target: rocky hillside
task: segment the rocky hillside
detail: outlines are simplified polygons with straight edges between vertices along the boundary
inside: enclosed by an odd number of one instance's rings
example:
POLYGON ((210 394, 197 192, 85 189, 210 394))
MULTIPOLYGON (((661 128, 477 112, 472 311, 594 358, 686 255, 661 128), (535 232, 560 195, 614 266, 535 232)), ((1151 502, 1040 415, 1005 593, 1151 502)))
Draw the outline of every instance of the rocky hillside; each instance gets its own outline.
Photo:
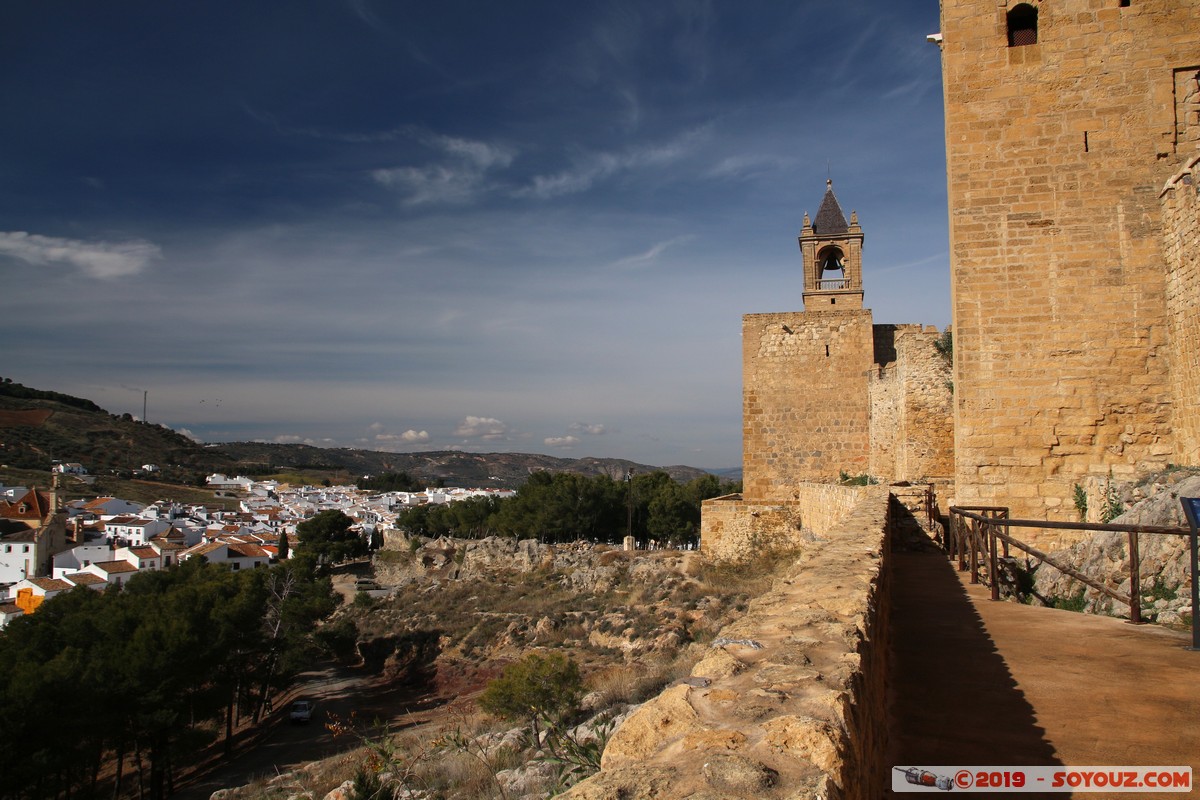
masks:
POLYGON ((130 415, 112 415, 91 401, 55 392, 38 390, 9 381, 0 381, 0 464, 18 469, 49 470, 54 461, 82 463, 92 474, 132 474, 148 463, 161 468, 157 478, 167 482, 196 485, 212 472, 266 475, 282 472, 312 471, 333 478, 352 482, 364 474, 404 472, 431 485, 510 488, 521 485, 529 474, 540 470, 620 477, 631 469, 643 474, 660 468, 682 483, 707 474, 694 467, 646 465, 620 459, 567 459, 538 454, 506 453, 473 454, 451 451, 420 453, 390 453, 378 451, 247 442, 200 444, 164 426, 139 422, 130 415))
POLYGON ((534 471, 572 472, 590 476, 606 474, 615 478, 625 475, 631 468, 639 473, 662 469, 677 481, 685 482, 707 474, 704 470, 685 466, 651 466, 620 459, 583 458, 568 459, 539 454, 507 453, 467 453, 455 451, 441 451, 417 453, 395 453, 345 448, 319 448, 306 445, 284 445, 238 442, 212 446, 215 450, 256 471, 282 471, 300 469, 344 471, 351 481, 361 475, 389 472, 405 472, 433 484, 439 481, 448 486, 485 487, 517 487, 534 471))
MULTIPOLYGON (((1188 537, 1146 534, 1139 537, 1139 549, 1143 619, 1169 625, 1180 625, 1190 616, 1190 575, 1188 537)), ((1173 469, 1126 488, 1120 494, 1120 501, 1128 510, 1113 519, 1113 523, 1187 528, 1179 497, 1200 497, 1200 471, 1189 469, 1173 469)), ((1128 535, 1123 533, 1101 533, 1049 554, 1120 593, 1130 592, 1128 535)), ((1058 606, 1128 618, 1128 607, 1046 565, 1034 570, 1033 595, 1058 606)))
MULTIPOLYGON (((354 594, 366 577, 365 569, 338 581, 350 601, 329 624, 330 632, 353 633, 354 645, 346 648, 347 657, 384 681, 408 685, 442 712, 397 735, 358 731, 363 747, 272 780, 224 790, 226 800, 298 798, 340 800, 356 795, 355 782, 366 780, 364 764, 385 783, 383 797, 432 798, 544 798, 595 769, 607 735, 633 707, 689 673, 691 666, 708 652, 716 632, 745 611, 749 598, 768 588, 776 561, 737 566, 705 564, 696 553, 675 551, 629 552, 584 543, 550 546, 535 542, 493 539, 395 542, 376 556, 369 572, 381 589, 354 594), (473 698, 509 665, 531 654, 561 654, 580 667, 584 693, 560 728, 542 729, 541 747, 533 745, 528 725, 481 713, 473 698)), ((399 709, 376 709, 392 715, 399 709)))
POLYGON ((164 426, 140 423, 128 415, 111 415, 90 401, 53 392, 45 392, 9 382, 0 383, 0 464, 19 469, 49 470, 54 461, 82 463, 90 472, 99 474, 124 473, 130 475, 147 463, 159 466, 164 480, 194 485, 206 472, 233 468, 234 462, 221 452, 208 449, 164 426))

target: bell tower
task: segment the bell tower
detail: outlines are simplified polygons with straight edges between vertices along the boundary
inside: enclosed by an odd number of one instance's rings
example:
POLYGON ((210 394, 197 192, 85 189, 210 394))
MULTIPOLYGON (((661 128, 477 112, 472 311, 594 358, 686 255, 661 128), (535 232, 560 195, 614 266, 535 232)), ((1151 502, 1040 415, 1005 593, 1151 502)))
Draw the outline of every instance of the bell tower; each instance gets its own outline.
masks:
POLYGON ((833 192, 831 180, 827 180, 827 188, 814 222, 805 212, 802 231, 798 239, 803 261, 804 279, 803 300, 805 311, 842 310, 858 310, 863 308, 862 266, 861 258, 864 235, 853 210, 849 224, 833 192))

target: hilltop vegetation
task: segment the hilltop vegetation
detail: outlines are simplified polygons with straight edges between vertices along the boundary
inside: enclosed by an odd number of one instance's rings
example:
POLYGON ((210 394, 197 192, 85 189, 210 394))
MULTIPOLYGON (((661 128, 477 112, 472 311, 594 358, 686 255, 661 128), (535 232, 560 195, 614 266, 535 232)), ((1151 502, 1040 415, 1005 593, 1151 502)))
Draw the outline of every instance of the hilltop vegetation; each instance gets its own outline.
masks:
POLYGON ((449 451, 418 453, 395 453, 347 448, 321 448, 299 444, 286 445, 254 442, 200 444, 165 426, 138 421, 129 414, 111 415, 92 401, 55 392, 33 389, 4 378, 0 383, 0 465, 16 469, 48 471, 55 461, 82 463, 92 474, 131 477, 145 464, 157 465, 156 481, 197 486, 212 472, 265 477, 283 474, 317 484, 325 480, 337 483, 352 483, 364 475, 403 471, 429 486, 516 487, 535 471, 564 472, 619 478, 631 470, 644 473, 660 468, 682 483, 704 476, 706 471, 684 466, 654 467, 620 459, 567 459, 538 454, 504 453, 477 454, 449 451))

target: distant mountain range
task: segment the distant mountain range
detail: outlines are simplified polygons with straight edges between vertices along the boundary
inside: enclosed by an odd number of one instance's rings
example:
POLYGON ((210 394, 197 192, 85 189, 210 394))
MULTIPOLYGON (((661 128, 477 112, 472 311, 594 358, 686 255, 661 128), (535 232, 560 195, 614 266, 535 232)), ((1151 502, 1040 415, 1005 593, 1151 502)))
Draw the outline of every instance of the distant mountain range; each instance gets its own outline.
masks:
MULTIPOLYGON (((21 469, 49 470, 55 462, 80 463, 93 474, 134 474, 150 464, 158 468, 155 478, 166 482, 196 485, 209 473, 260 475, 313 471, 351 483, 367 473, 403 472, 434 485, 484 487, 516 487, 532 472, 542 470, 622 477, 631 469, 638 473, 661 469, 680 482, 703 476, 710 471, 680 465, 660 467, 619 459, 590 458, 568 459, 539 454, 440 452, 394 453, 346 448, 319 448, 306 445, 247 442, 200 444, 164 426, 138 422, 129 415, 111 415, 92 401, 55 392, 32 389, 6 379, 0 383, 0 465, 21 469)), ((717 471, 723 479, 740 479, 740 470, 717 471)))

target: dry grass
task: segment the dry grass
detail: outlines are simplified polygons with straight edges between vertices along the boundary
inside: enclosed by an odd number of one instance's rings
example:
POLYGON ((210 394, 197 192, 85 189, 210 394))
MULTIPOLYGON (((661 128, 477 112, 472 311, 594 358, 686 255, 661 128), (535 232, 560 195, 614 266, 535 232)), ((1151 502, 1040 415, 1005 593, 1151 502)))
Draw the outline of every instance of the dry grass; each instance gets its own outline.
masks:
MULTIPOLYGON (((462 659, 480 674, 535 647, 565 651, 582 666, 587 687, 600 694, 590 710, 597 711, 644 702, 672 683, 687 676, 712 639, 794 562, 796 552, 770 552, 745 563, 712 563, 697 559, 683 559, 677 554, 657 554, 664 571, 647 570, 641 554, 610 550, 600 552, 595 563, 618 568, 618 581, 603 593, 572 590, 563 576, 546 570, 523 574, 498 574, 491 579, 410 584, 386 601, 355 615, 363 634, 402 636, 421 631, 439 631, 447 659, 462 659), (593 631, 633 643, 633 649, 596 646, 588 640, 593 631)), ((275 800, 309 790, 316 799, 364 769, 391 772, 407 786, 446 800, 503 797, 496 772, 528 764, 533 754, 500 745, 499 722, 478 712, 470 701, 456 704, 442 722, 379 738, 345 756, 314 766, 288 784, 292 790, 283 794, 278 783, 259 782, 255 793, 232 794, 231 799, 261 798, 275 800)))

